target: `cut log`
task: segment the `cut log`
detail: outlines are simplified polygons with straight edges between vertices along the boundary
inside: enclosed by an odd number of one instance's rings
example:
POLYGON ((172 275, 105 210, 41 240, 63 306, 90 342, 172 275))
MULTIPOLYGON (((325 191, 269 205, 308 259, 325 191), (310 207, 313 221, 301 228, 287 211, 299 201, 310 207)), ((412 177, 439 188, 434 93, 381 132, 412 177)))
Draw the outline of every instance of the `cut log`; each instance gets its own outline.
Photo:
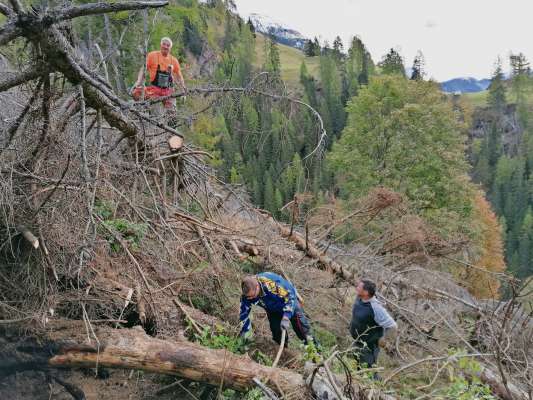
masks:
POLYGON ((169 149, 174 152, 182 148, 183 144, 183 138, 179 136, 173 135, 175 136, 171 136, 168 140, 169 149))
MULTIPOLYGON (((47 346, 47 349, 57 349, 56 354, 47 359, 46 366, 56 368, 73 368, 77 367, 90 368, 98 367, 141 370, 149 372, 180 377, 218 387, 222 386, 239 391, 246 391, 257 386, 253 379, 265 382, 272 382, 276 391, 297 394, 290 398, 295 400, 314 398, 336 400, 344 400, 337 397, 321 370, 315 375, 311 390, 303 376, 298 373, 280 368, 273 368, 256 363, 247 356, 236 355, 226 350, 214 350, 186 341, 173 341, 157 339, 149 336, 139 327, 135 328, 116 330, 108 328, 101 328, 96 331, 100 342, 100 348, 87 346, 81 337, 79 342, 70 342, 62 345, 57 343, 47 346)), ((373 392, 373 400, 394 400, 394 398, 379 392, 373 392)), ((354 384, 354 388, 361 395, 360 399, 368 399, 367 390, 354 384)))
POLYGON ((24 238, 25 239, 31 244, 33 248, 38 249, 39 247, 39 241, 38 239, 30 230, 23 226, 19 226, 18 229, 24 238))
POLYGON ((80 367, 91 368, 95 367, 133 369, 168 375, 176 376, 217 386, 221 385, 240 391, 247 390, 256 386, 252 378, 257 377, 262 380, 269 379, 279 385, 281 390, 293 391, 297 388, 301 390, 302 394, 306 393, 306 386, 303 378, 300 374, 279 368, 272 368, 256 363, 246 356, 239 356, 224 350, 213 350, 188 342, 173 342, 157 339, 149 336, 140 328, 119 330, 99 329, 97 335, 101 343, 100 348, 89 348, 83 344, 73 343, 60 347, 59 352, 48 360, 48 366, 58 368, 67 368, 80 367))

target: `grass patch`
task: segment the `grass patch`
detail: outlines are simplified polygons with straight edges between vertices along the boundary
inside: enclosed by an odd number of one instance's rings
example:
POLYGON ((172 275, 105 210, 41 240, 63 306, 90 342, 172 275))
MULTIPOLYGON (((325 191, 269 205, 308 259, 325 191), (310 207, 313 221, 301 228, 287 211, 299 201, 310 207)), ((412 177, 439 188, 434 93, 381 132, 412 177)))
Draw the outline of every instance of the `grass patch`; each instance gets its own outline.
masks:
MULTIPOLYGON (((281 76, 290 89, 301 89, 300 78, 300 69, 302 61, 305 61, 309 74, 317 78, 319 74, 319 57, 306 57, 302 51, 282 44, 278 44, 280 54, 281 70, 281 76)), ((256 42, 256 58, 255 67, 260 68, 264 65, 265 57, 264 51, 266 39, 263 35, 257 33, 256 42)))
POLYGON ((487 106, 487 102, 488 92, 487 90, 483 91, 474 93, 465 93, 460 96, 469 102, 472 106, 477 107, 483 107, 487 106))

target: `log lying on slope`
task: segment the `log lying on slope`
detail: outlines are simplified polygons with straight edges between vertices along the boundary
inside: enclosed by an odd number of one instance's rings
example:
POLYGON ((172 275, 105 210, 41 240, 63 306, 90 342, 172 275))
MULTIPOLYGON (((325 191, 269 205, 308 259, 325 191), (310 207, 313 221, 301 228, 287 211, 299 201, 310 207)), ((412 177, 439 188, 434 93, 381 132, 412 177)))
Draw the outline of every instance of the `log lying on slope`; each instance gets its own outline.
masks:
POLYGON ((239 356, 224 350, 215 350, 203 347, 193 343, 184 341, 173 342, 154 338, 149 336, 140 328, 115 330, 99 330, 97 334, 101 343, 99 348, 95 347, 89 347, 85 344, 71 343, 60 346, 59 353, 49 358, 48 365, 55 368, 94 367, 136 369, 161 374, 172 375, 217 386, 222 384, 227 387, 241 391, 254 387, 253 377, 257 377, 262 380, 269 379, 277 383, 282 390, 291 390, 300 389, 305 391, 305 383, 303 377, 299 374, 278 368, 272 368, 256 363, 246 356, 239 356))
MULTIPOLYGON (((141 370, 153 373, 175 376, 216 386, 222 386, 240 391, 245 391, 255 387, 254 377, 262 382, 270 382, 269 386, 279 393, 290 394, 293 400, 313 398, 334 400, 338 398, 328 381, 320 371, 316 374, 310 389, 303 376, 298 373, 280 368, 272 368, 256 363, 247 356, 239 356, 224 350, 214 350, 186 341, 173 341, 157 339, 147 335, 140 327, 129 329, 114 329, 102 327, 95 331, 101 345, 87 345, 84 338, 66 341, 62 337, 69 333, 77 337, 84 328, 80 326, 70 326, 58 337, 57 332, 51 334, 56 336, 47 342, 32 341, 21 346, 20 343, 11 346, 11 353, 8 345, 0 354, 0 377, 12 374, 18 371, 82 368, 111 368, 141 370)), ((372 393, 372 400, 394 400, 393 397, 380 393, 372 393)), ((354 389, 361 395, 361 399, 371 398, 364 389, 354 384, 354 389)))

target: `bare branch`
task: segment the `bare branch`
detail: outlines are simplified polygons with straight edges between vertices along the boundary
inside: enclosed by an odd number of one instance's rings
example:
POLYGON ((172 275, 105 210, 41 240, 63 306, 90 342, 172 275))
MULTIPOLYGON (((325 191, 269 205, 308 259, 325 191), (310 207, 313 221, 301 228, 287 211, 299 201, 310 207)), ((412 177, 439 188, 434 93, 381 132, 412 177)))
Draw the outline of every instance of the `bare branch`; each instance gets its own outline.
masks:
POLYGON ((42 65, 36 65, 18 73, 5 73, 3 78, 0 79, 0 92, 6 91, 11 88, 28 82, 41 76, 43 72, 41 66, 42 65))
POLYGON ((21 14, 24 10, 21 3, 20 4, 19 0, 9 0, 10 4, 11 4, 13 9, 17 14, 21 14))
POLYGON ((0 46, 8 43, 14 39, 22 35, 22 30, 16 26, 15 21, 12 20, 1 27, 0 28, 0 46))
POLYGON ((6 130, 7 135, 8 139, 3 148, 0 148, 0 155, 8 148, 12 141, 19 127, 23 121, 26 115, 39 95, 42 83, 42 79, 38 84, 26 106, 18 116, 10 125, 6 130))
POLYGON ((0 3, 0 13, 8 17, 10 17, 13 13, 11 9, 6 5, 2 3, 0 3))
POLYGON ((82 16, 95 15, 121 11, 138 10, 149 8, 158 8, 168 5, 168 1, 163 0, 161 1, 133 1, 117 3, 93 3, 76 6, 60 10, 54 10, 47 15, 52 23, 75 18, 82 16))

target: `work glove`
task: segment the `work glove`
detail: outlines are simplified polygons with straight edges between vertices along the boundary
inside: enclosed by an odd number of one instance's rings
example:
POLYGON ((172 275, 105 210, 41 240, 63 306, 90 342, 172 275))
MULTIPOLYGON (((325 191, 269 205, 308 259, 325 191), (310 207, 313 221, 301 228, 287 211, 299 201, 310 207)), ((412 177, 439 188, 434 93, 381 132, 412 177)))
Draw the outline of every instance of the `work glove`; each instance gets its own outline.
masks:
POLYGON ((290 324, 290 320, 286 317, 283 317, 280 324, 280 328, 284 330, 288 330, 290 324))
POLYGON ((383 349, 386 349, 387 347, 387 340, 383 337, 382 337, 378 339, 378 346, 383 349))

